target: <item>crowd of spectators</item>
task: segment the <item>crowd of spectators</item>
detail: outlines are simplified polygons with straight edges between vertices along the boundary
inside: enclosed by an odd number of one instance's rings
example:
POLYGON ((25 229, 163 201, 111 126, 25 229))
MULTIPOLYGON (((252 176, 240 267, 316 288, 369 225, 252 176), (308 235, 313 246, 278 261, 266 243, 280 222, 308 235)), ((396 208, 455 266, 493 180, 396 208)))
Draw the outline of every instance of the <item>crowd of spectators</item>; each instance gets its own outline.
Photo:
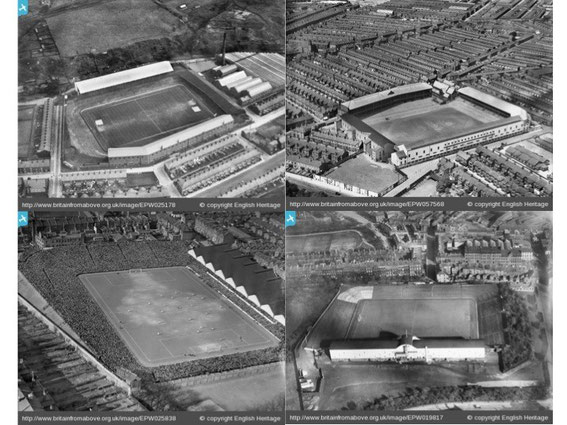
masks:
POLYGON ((264 317, 242 297, 210 275, 208 269, 189 256, 187 243, 183 241, 122 241, 118 243, 105 242, 54 248, 50 250, 39 250, 31 248, 20 256, 19 269, 39 292, 107 367, 116 370, 120 367, 130 370, 147 382, 164 381, 208 373, 215 373, 279 361, 282 356, 284 327, 264 317), (105 314, 80 281, 79 276, 83 274, 159 267, 188 266, 199 271, 205 283, 240 307, 282 341, 278 347, 247 352, 150 368, 141 365, 128 349, 107 319, 105 314))

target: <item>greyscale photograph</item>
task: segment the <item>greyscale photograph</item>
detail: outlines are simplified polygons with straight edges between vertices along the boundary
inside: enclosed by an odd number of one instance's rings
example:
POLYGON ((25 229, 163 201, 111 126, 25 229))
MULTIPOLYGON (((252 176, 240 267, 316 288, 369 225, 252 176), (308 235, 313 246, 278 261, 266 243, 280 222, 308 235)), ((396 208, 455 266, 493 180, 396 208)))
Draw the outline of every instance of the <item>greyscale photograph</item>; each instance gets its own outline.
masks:
POLYGON ((553 191, 553 0, 400 0, 300 1, 288 0, 286 4, 286 65, 288 82, 286 96, 286 196, 433 197, 516 197, 551 196, 553 191))
POLYGON ((552 349, 552 212, 380 212, 346 211, 341 212, 299 212, 295 224, 286 230, 286 409, 294 411, 380 410, 431 411, 457 410, 474 411, 552 411, 553 368, 552 349))
POLYGON ((274 0, 29 0, 29 13, 18 18, 18 150, 19 196, 24 197, 106 198, 179 197, 284 197, 285 151, 285 9, 284 2, 274 0))
POLYGON ((252 213, 248 214, 172 212, 37 212, 30 214, 28 225, 18 228, 18 406, 20 412, 81 412, 114 411, 123 412, 220 411, 281 412, 284 407, 285 386, 284 229, 282 213, 252 213))

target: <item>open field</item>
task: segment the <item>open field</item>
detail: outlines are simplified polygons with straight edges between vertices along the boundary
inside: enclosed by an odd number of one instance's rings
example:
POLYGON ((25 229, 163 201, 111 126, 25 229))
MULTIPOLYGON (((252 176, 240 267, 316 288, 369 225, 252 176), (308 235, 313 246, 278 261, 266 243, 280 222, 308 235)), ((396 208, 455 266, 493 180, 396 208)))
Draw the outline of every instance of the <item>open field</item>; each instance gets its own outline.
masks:
POLYGON ((155 366, 197 359, 202 359, 266 348, 277 345, 277 339, 229 302, 200 281, 198 277, 186 268, 180 267, 142 270, 134 272, 113 272, 82 275, 80 279, 100 306, 123 340, 142 365, 155 366))
POLYGON ((164 388, 172 399, 183 408, 190 410, 195 406, 204 401, 211 401, 225 410, 234 411, 250 411, 275 410, 282 405, 284 394, 284 363, 275 363, 265 370, 259 369, 252 373, 247 373, 239 377, 222 378, 208 383, 197 384, 189 386, 172 383, 164 383, 164 388))
POLYGON ((84 120, 102 144, 112 148, 140 146, 191 126, 195 125, 212 118, 213 114, 195 96, 186 86, 176 85, 123 100, 86 109, 81 112, 84 120), (99 127, 95 124, 96 120, 103 120, 103 127, 99 127))
POLYGON ((62 56, 69 57, 79 54, 94 52, 100 53, 112 48, 122 47, 138 41, 168 37, 182 32, 184 26, 178 19, 162 8, 158 6, 151 0, 116 0, 78 9, 73 9, 48 18, 47 22, 55 41, 62 56))
POLYGON ((433 180, 427 177, 426 179, 417 184, 416 186, 405 193, 401 196, 408 197, 429 197, 437 195, 437 183, 433 180))
POLYGON ((338 250, 337 251, 349 250, 363 247, 372 248, 372 246, 367 243, 359 232, 352 230, 341 230, 337 231, 333 231, 310 234, 293 236, 286 236, 286 252, 290 253, 295 252, 330 251, 338 250))
POLYGON ((362 118, 362 121, 395 143, 411 148, 456 136, 468 130, 474 131, 474 129, 488 123, 502 119, 497 115, 474 105, 462 99, 457 99, 446 105, 439 105, 431 99, 423 99, 417 101, 401 104, 382 112, 362 118))
POLYGON ((374 161, 365 155, 361 154, 354 158, 346 161, 326 175, 326 177, 342 182, 346 185, 350 185, 378 193, 390 187, 403 178, 402 175, 396 171, 392 165, 382 163, 374 161))
POLYGON ((151 186, 158 185, 159 181, 157 177, 153 171, 148 172, 134 173, 127 173, 126 184, 129 187, 147 186, 151 186))
MULTIPOLYGON (((325 383, 322 389, 318 406, 320 410, 331 410, 340 409, 345 406, 347 401, 352 400, 360 405, 364 402, 382 396, 397 396, 408 388, 458 385, 495 379, 499 374, 497 359, 497 355, 491 355, 485 364, 472 364, 463 362, 459 364, 406 364, 402 366, 395 364, 357 363, 332 363, 324 365, 323 370, 325 383)), ((519 380, 524 377, 520 373, 519 380)))
POLYGON ((217 54, 226 29, 232 29, 227 32, 226 44, 227 52, 238 51, 254 52, 263 51, 284 52, 284 29, 285 3, 273 0, 268 1, 260 0, 247 0, 243 2, 235 0, 194 0, 190 2, 183 0, 164 0, 162 4, 174 15, 186 20, 189 28, 193 31, 191 39, 191 52, 195 54, 217 54))

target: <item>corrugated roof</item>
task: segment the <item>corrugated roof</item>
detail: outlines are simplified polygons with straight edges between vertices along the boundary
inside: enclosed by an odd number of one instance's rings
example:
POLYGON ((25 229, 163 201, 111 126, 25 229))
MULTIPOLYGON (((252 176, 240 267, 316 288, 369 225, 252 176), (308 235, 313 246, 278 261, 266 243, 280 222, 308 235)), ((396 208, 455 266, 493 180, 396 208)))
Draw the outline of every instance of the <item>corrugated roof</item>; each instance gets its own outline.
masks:
MULTIPOLYGON (((423 338, 423 339, 414 339, 411 345, 417 348, 481 348, 485 347, 484 341, 480 339, 446 338, 423 338)), ((390 349, 394 349, 403 344, 403 341, 396 339, 360 339, 356 340, 350 340, 332 341, 330 345, 330 349, 390 349)))
POLYGON ((458 93, 472 98, 487 104, 499 110, 508 114, 512 117, 517 116, 521 117, 522 120, 528 120, 528 113, 523 109, 519 107, 489 94, 480 91, 472 87, 465 87, 458 90, 458 93))
POLYGON ((231 277, 237 286, 243 286, 249 295, 256 295, 261 305, 269 305, 275 315, 285 315, 283 284, 281 279, 275 274, 273 270, 262 267, 251 257, 243 254, 237 249, 233 249, 227 244, 222 244, 206 247, 199 247, 195 248, 195 252, 196 256, 202 256, 206 263, 211 263, 216 270, 222 270, 225 277, 227 278, 231 277))
POLYGON ((224 87, 225 86, 230 83, 244 78, 248 75, 243 71, 239 71, 232 74, 230 74, 217 80, 218 84, 224 87))
POLYGON ((82 81, 76 82, 75 85, 76 90, 81 94, 95 91, 147 78, 174 71, 170 63, 171 62, 164 61, 118 72, 82 81))
POLYGON ((268 91, 272 89, 272 85, 270 83, 266 81, 253 86, 248 88, 247 91, 250 97, 253 97, 262 93, 268 91))

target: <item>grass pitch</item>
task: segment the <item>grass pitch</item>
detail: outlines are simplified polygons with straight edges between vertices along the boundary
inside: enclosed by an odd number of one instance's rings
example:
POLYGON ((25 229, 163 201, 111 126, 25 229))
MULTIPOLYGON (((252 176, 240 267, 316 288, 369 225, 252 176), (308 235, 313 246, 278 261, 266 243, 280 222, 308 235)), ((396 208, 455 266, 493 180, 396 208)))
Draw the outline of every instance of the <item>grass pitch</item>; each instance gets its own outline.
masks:
POLYGON ((342 287, 338 296, 333 300, 314 326, 307 338, 307 347, 327 347, 331 340, 355 339, 390 338, 403 335, 407 332, 418 337, 461 337, 465 339, 482 339, 489 345, 502 343, 503 339, 501 316, 499 310, 496 285, 377 285, 379 286, 342 287))
POLYGON ((478 339, 478 323, 476 302, 472 299, 386 299, 382 300, 374 299, 360 301, 352 318, 351 325, 346 339, 359 339, 374 338, 404 335, 407 331, 408 335, 414 335, 420 337, 461 337, 467 339, 478 339))
POLYGON ((185 87, 181 85, 176 85, 159 90, 139 95, 126 99, 86 109, 81 112, 83 119, 102 145, 114 148, 141 146, 185 128, 201 123, 213 117, 212 112, 185 87), (104 126, 97 126, 96 120, 102 120, 104 126))
POLYGON ((79 277, 141 364, 150 367, 261 349, 277 345, 277 339, 229 301, 200 281, 199 277, 187 268, 181 267, 152 269, 135 272, 124 271, 90 274, 79 277))
POLYGON ((428 145, 432 143, 461 135, 465 132, 474 130, 486 124, 503 119, 496 114, 458 98, 445 105, 439 105, 431 99, 424 99, 402 104, 373 115, 361 117, 362 121, 398 145, 402 144, 409 148, 413 148, 428 145))

